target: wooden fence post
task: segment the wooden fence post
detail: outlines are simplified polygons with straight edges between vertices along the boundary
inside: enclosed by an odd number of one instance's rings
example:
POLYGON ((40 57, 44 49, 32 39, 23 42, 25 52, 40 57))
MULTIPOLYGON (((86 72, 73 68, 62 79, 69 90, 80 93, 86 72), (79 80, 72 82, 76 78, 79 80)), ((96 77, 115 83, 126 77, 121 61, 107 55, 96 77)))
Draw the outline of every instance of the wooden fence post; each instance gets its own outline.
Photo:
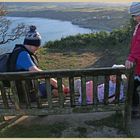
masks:
POLYGON ((134 85, 134 68, 132 69, 130 69, 128 73, 128 85, 126 99, 125 105, 124 120, 124 126, 126 130, 130 130, 131 120, 131 114, 132 100, 133 91, 134 85))

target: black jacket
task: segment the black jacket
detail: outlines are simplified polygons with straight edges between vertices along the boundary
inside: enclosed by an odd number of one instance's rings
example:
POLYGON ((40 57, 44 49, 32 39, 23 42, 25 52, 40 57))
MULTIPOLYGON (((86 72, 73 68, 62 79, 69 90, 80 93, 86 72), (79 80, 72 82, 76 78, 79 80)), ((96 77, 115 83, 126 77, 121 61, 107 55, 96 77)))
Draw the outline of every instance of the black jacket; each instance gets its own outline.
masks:
POLYGON ((32 60, 35 64, 37 67, 38 65, 38 60, 36 56, 37 55, 35 55, 31 52, 27 50, 24 46, 25 45, 17 44, 16 45, 11 54, 8 61, 8 70, 9 72, 24 71, 28 71, 24 69, 18 70, 16 68, 16 64, 18 56, 20 53, 20 52, 25 51, 27 51, 29 54, 32 60))

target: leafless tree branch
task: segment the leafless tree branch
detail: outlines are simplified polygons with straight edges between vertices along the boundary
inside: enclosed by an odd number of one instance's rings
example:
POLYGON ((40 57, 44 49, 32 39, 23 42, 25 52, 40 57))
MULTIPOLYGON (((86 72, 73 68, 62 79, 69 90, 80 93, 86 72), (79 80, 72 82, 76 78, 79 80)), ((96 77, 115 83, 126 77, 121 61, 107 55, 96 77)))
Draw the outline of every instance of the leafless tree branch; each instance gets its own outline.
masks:
POLYGON ((14 28, 11 29, 10 26, 11 28, 11 21, 6 18, 5 16, 7 13, 7 11, 6 11, 4 6, 1 4, 0 5, 0 45, 5 44, 10 41, 13 41, 20 38, 26 31, 26 28, 24 24, 23 23, 19 24, 14 28))
POLYGON ((0 7, 0 16, 3 16, 7 14, 7 11, 6 11, 4 6, 1 2, 0 7))

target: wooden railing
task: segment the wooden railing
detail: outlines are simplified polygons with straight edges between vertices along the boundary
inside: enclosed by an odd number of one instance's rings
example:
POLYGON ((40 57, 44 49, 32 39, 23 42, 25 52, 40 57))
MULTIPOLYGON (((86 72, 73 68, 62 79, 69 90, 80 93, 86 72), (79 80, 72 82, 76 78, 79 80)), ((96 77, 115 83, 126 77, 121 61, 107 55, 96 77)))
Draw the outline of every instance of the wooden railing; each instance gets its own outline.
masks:
POLYGON ((133 70, 127 70, 124 68, 113 68, 107 67, 109 68, 97 68, 85 69, 63 70, 50 71, 34 72, 16 72, 0 73, 0 114, 3 115, 45 115, 54 114, 75 113, 85 112, 112 111, 124 111, 124 124, 125 128, 129 128, 131 121, 131 103, 133 87, 133 70), (109 75, 116 75, 117 77, 116 89, 115 100, 112 104, 108 102, 109 88, 109 75), (87 105, 86 98, 86 80, 92 80, 94 84, 93 85, 93 103, 87 105), (80 96, 75 92, 74 87, 74 82, 76 78, 81 78, 82 98, 82 103, 77 102, 77 98, 80 96), (119 99, 120 93, 121 75, 124 74, 127 76, 127 80, 125 84, 125 91, 124 89, 125 97, 125 101, 121 103, 119 99), (58 82, 58 89, 59 97, 53 97, 51 93, 50 78, 55 78, 58 82), (99 102, 97 96, 97 86, 102 83, 105 83, 104 93, 104 102, 102 103, 99 102), (43 80, 46 84, 47 97, 42 99, 39 94, 38 86, 40 81, 43 80), (62 87, 62 83, 67 85, 70 89, 70 93, 66 95, 63 94, 62 87), (30 96, 30 91, 35 91, 33 93, 36 97, 36 101, 32 102, 30 96), (6 87, 3 81, 10 81, 10 87, 6 87), (35 86, 31 90, 29 82, 33 82, 35 86), (17 84, 21 86, 17 88, 17 84), (22 98, 20 97, 22 94, 22 98))

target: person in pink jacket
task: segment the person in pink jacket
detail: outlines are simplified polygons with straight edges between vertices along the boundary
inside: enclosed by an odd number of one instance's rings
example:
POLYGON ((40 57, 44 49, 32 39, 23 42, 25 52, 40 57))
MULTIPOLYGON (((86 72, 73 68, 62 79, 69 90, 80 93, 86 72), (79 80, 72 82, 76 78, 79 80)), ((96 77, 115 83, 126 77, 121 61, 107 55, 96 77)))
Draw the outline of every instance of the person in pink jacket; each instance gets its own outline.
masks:
POLYGON ((125 62, 125 67, 129 69, 129 68, 133 67, 134 63, 136 65, 135 69, 134 84, 134 89, 132 101, 132 117, 140 117, 139 111, 138 110, 139 100, 139 96, 137 92, 137 87, 140 86, 140 2, 133 2, 130 7, 130 13, 132 16, 134 20, 135 22, 136 20, 137 26, 136 24, 135 28, 131 41, 130 48, 130 52, 126 61, 125 62))

